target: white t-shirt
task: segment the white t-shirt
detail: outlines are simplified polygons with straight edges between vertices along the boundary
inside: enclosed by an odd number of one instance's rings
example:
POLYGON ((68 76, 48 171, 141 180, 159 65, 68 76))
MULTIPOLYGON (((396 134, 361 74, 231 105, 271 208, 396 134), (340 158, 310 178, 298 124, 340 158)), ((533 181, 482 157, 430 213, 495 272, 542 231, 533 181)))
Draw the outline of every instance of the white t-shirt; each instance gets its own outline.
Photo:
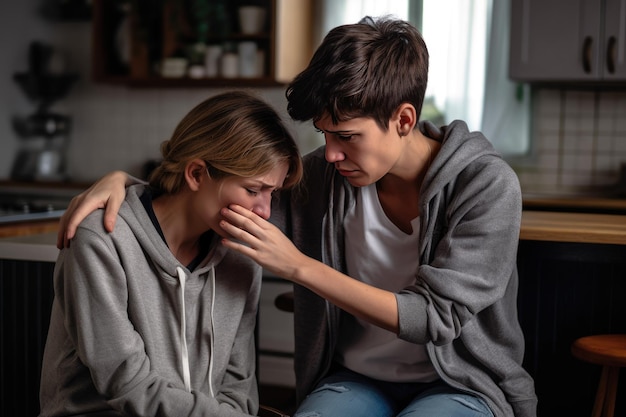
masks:
MULTIPOLYGON (((418 253, 419 217, 411 221, 413 232, 407 235, 389 220, 383 210, 379 200, 375 184, 359 188, 355 206, 347 215, 344 222, 346 255, 348 275, 373 286, 394 292, 401 290, 415 281, 415 275, 419 264, 418 253)), ((413 344, 400 339, 393 333, 356 318, 349 314, 343 314, 338 344, 335 359, 346 368, 375 379, 398 382, 429 382, 438 378, 423 345, 413 344)))

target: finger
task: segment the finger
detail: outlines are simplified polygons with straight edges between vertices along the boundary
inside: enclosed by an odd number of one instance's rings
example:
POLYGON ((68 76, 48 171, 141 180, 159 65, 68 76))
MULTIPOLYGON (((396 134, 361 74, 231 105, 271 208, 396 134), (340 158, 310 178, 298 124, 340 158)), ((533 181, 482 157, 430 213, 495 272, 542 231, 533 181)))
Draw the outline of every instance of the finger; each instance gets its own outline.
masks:
POLYGON ((105 207, 104 222, 104 227, 109 233, 113 232, 119 210, 123 201, 124 196, 111 195, 107 202, 105 207))
POLYGON ((59 221, 56 244, 56 247, 60 250, 64 248, 65 247, 66 233, 66 228, 65 224, 64 217, 62 216, 59 221))
MULTIPOLYGON (((260 226, 264 224, 265 220, 259 216, 251 210, 239 205, 235 204, 231 204, 228 208, 232 211, 249 220, 260 226)), ((243 223, 246 220, 242 220, 243 223)))
POLYGON ((233 224, 253 235, 259 238, 264 235, 264 230, 270 227, 270 223, 250 210, 242 206, 234 204, 222 210, 222 214, 233 224))
POLYGON ((230 224, 238 228, 241 228, 248 231, 250 227, 251 227, 255 224, 246 216, 246 212, 241 212, 242 206, 233 207, 235 206, 231 207, 226 207, 221 210, 222 215, 228 222, 230 224))
POLYGON ((70 202, 67 208, 61 217, 59 221, 59 229, 57 235, 57 248, 62 249, 69 246, 70 239, 74 236, 77 224, 73 223, 71 221, 75 208, 80 205, 83 196, 82 194, 73 198, 70 202))
POLYGON ((223 238, 222 243, 225 247, 231 250, 235 250, 243 255, 247 256, 256 262, 260 262, 259 261, 256 251, 252 248, 233 239, 223 238))
POLYGON ((231 236, 233 239, 248 243, 252 235, 244 229, 233 223, 229 220, 222 220, 220 223, 220 227, 231 236))

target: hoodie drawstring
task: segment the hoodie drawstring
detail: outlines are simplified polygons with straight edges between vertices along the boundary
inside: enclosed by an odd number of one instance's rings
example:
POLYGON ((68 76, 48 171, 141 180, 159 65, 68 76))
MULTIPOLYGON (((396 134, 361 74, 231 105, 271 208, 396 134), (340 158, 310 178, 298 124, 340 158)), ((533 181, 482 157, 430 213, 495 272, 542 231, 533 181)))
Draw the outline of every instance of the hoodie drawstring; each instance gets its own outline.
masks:
MULTIPOLYGON (((180 341, 181 347, 181 359, 183 371, 183 377, 186 390, 191 393, 190 370, 189 357, 186 339, 186 318, 185 295, 186 274, 181 267, 177 267, 177 271, 180 283, 180 301, 182 310, 181 315, 180 341)), ((210 268, 209 277, 212 287, 211 312, 210 324, 211 326, 211 348, 209 359, 208 383, 211 396, 215 397, 212 381, 214 346, 214 310, 216 293, 215 272, 214 266, 210 268)))
POLYGON ((215 270, 212 266, 210 271, 209 276, 212 286, 211 313, 211 338, 210 342, 211 346, 211 350, 209 360, 209 368, 208 383, 211 396, 215 398, 212 381, 214 349, 215 332, 214 319, 214 310, 216 294, 215 270))
POLYGON ((188 392, 191 392, 189 357, 186 339, 186 319, 185 296, 185 291, 186 275, 184 271, 181 267, 177 267, 177 271, 180 283, 181 319, 180 335, 181 351, 181 357, 183 372, 183 376, 185 387, 188 392))

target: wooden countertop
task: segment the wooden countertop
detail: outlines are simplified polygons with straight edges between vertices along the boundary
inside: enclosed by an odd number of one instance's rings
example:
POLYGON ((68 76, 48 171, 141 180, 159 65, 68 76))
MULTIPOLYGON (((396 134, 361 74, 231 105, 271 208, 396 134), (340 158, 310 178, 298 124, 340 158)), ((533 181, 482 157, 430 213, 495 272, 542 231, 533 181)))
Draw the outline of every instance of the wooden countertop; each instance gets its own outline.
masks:
MULTIPOLYGON (((531 211, 525 210, 522 215, 520 240, 531 241, 575 242, 582 243, 611 244, 626 245, 626 215, 531 211)), ((27 224, 13 225, 16 229, 11 237, 0 234, 0 259, 26 259, 54 261, 58 252, 56 248, 56 232, 58 228, 58 221, 50 221, 37 224, 27 224)))
POLYGON ((45 219, 41 220, 37 220, 0 224, 0 238, 16 236, 23 236, 44 233, 57 232, 59 227, 59 219, 45 219))
POLYGON ((558 212, 532 211, 525 210, 522 215, 520 240, 530 240, 609 244, 626 245, 626 215, 558 212))
POLYGON ((530 209, 546 211, 565 211, 588 212, 593 212, 611 214, 626 214, 626 198, 584 197, 560 197, 538 196, 527 196, 523 198, 524 209, 530 209))

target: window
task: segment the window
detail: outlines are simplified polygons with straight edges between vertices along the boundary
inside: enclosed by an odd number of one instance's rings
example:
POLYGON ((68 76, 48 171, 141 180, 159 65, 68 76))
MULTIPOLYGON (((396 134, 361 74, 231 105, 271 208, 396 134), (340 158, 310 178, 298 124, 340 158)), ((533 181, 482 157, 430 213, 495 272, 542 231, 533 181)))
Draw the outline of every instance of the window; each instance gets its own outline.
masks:
POLYGON ((318 33, 319 41, 333 27, 343 24, 356 22, 366 15, 374 16, 389 15, 410 21, 419 28, 429 49, 430 61, 429 81, 422 116, 438 124, 445 124, 456 119, 464 120, 471 130, 481 130, 504 156, 524 154, 528 149, 529 121, 529 91, 508 80, 508 44, 509 0, 327 0, 322 2, 321 9, 322 23, 318 33))

